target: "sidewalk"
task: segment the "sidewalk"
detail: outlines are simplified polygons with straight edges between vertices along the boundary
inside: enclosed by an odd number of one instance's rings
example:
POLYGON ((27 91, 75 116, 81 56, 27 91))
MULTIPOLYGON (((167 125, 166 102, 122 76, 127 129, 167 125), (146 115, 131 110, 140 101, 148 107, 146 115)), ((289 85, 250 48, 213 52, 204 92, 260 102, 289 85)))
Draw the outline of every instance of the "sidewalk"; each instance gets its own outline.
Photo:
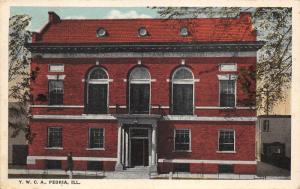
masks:
MULTIPOLYGON (((73 171, 73 178, 76 179, 150 179, 195 179, 199 180, 203 179, 224 180, 255 180, 259 179, 262 180, 267 179, 265 180, 280 179, 285 180, 290 179, 290 176, 266 176, 234 174, 194 174, 184 173, 162 174, 152 176, 144 174, 134 173, 115 172, 111 172, 81 171, 73 171)), ((43 178, 47 179, 51 178, 60 179, 68 179, 68 176, 66 172, 62 170, 37 170, 15 169, 9 169, 8 173, 10 178, 43 178)))
POLYGON ((257 165, 257 175, 260 176, 280 176, 289 177, 290 175, 290 171, 286 169, 283 169, 267 163, 263 162, 258 162, 257 165))

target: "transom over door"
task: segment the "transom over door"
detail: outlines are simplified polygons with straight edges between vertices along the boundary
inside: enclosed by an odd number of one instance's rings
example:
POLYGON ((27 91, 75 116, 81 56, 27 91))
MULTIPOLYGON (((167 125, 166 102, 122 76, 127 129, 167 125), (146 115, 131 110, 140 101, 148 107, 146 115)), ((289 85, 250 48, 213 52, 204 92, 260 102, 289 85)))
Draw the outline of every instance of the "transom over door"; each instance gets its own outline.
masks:
POLYGON ((108 85, 106 84, 89 84, 88 89, 88 113, 97 114, 103 114, 107 113, 107 89, 108 85))

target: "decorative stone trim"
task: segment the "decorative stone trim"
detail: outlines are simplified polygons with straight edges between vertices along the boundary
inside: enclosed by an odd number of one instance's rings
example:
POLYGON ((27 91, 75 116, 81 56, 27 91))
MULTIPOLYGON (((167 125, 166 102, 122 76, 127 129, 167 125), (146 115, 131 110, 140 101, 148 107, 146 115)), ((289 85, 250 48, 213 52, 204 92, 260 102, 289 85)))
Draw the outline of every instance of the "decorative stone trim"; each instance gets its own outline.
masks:
POLYGON ((226 107, 212 106, 196 106, 195 109, 220 109, 224 110, 239 109, 251 109, 255 110, 257 108, 255 107, 226 107))
POLYGON ((233 74, 221 74, 223 75, 218 75, 218 79, 221 80, 237 80, 238 76, 239 75, 233 74))
POLYGON ((257 119, 257 117, 200 117, 193 115, 168 115, 163 117, 164 120, 177 121, 256 121, 257 119))
POLYGON ((84 105, 30 105, 30 107, 35 108, 84 108, 84 105))
POLYGON ((48 80, 64 80, 66 76, 64 75, 47 75, 48 80))
POLYGON ((208 160, 186 159, 158 159, 158 162, 161 163, 198 163, 215 164, 252 164, 254 165, 258 163, 256 161, 252 161, 234 160, 208 160))
MULTIPOLYGON (((35 161, 38 160, 67 160, 67 156, 27 156, 27 164, 35 164, 35 161)), ((82 161, 117 161, 117 158, 109 157, 73 157, 73 160, 82 161)))

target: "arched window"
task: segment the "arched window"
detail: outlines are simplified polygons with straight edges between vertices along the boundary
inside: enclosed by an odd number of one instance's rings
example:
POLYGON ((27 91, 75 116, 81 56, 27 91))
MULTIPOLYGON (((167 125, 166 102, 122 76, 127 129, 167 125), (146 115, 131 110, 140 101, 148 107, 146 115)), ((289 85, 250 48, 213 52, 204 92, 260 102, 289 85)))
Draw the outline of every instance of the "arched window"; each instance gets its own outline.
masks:
POLYGON ((99 67, 96 67, 91 70, 87 76, 86 85, 86 113, 93 114, 106 114, 108 109, 108 82, 109 84, 108 76, 107 72, 103 69, 99 67))
POLYGON ((194 78, 193 74, 190 69, 189 69, 185 67, 181 67, 174 71, 172 78, 172 113, 176 115, 189 115, 193 114, 194 98, 194 78))
POLYGON ((145 114, 149 113, 150 95, 150 89, 151 77, 149 72, 146 68, 142 67, 135 67, 131 72, 129 76, 129 109, 130 113, 137 114, 145 114))

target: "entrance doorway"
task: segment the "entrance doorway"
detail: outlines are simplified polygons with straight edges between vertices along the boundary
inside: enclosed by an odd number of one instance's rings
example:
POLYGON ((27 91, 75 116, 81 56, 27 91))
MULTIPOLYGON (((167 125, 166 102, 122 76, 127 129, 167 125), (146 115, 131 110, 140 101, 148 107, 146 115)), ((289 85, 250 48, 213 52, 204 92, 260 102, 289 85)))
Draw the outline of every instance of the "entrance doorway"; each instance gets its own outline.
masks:
POLYGON ((148 154, 149 156, 148 149, 148 139, 131 139, 131 165, 134 166, 148 166, 148 154))
POLYGON ((130 128, 130 161, 131 167, 140 166, 148 166, 149 164, 149 145, 148 134, 149 130, 146 128, 130 128))

